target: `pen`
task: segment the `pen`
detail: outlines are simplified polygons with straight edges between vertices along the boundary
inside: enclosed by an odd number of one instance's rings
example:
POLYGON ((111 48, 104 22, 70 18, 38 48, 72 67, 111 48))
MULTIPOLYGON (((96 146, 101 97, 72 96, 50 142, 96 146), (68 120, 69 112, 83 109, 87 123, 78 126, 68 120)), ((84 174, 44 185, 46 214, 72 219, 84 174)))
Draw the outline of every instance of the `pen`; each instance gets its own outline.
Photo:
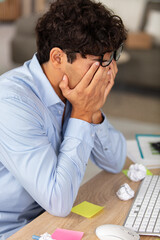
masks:
POLYGON ((38 236, 34 235, 33 234, 32 239, 39 240, 41 238, 38 236))

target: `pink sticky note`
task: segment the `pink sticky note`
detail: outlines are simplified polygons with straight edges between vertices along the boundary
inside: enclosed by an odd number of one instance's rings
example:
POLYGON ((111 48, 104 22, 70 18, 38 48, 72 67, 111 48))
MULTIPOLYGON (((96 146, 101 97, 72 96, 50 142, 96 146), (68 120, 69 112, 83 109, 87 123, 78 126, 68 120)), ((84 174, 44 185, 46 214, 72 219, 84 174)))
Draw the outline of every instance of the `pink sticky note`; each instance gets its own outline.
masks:
POLYGON ((75 231, 68 230, 64 229, 61 229, 57 228, 53 234, 50 236, 54 239, 59 240, 81 240, 84 233, 83 232, 75 231))

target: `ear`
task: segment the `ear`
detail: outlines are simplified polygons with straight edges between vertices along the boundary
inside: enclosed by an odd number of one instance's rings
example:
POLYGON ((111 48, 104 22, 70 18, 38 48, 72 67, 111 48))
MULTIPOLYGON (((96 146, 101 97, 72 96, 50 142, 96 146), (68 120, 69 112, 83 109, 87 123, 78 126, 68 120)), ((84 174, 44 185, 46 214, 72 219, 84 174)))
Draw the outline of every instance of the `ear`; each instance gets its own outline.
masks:
POLYGON ((62 63, 63 63, 65 56, 64 52, 59 48, 55 47, 56 48, 52 48, 50 52, 50 61, 55 68, 60 68, 62 63))

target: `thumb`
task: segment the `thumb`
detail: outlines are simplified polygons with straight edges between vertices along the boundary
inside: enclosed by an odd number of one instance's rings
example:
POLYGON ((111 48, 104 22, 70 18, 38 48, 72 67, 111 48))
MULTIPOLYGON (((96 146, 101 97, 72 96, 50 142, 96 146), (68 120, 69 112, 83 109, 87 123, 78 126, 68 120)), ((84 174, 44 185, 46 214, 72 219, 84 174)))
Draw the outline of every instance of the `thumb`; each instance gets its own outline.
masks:
POLYGON ((68 95, 70 91, 70 89, 68 85, 68 77, 65 75, 64 75, 61 82, 60 81, 59 87, 61 90, 64 96, 66 97, 66 95, 68 95))

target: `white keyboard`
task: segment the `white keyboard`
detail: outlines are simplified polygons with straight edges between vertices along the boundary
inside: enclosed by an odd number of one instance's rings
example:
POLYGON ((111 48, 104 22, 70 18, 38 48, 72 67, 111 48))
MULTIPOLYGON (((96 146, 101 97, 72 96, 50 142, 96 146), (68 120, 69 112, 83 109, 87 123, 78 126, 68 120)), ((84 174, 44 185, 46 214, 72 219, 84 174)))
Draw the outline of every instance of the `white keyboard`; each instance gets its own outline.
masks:
POLYGON ((160 236, 160 176, 156 175, 152 175, 154 176, 146 176, 144 180, 142 182, 139 188, 139 190, 135 199, 132 205, 128 215, 125 221, 124 226, 129 228, 135 231, 141 235, 160 236))

